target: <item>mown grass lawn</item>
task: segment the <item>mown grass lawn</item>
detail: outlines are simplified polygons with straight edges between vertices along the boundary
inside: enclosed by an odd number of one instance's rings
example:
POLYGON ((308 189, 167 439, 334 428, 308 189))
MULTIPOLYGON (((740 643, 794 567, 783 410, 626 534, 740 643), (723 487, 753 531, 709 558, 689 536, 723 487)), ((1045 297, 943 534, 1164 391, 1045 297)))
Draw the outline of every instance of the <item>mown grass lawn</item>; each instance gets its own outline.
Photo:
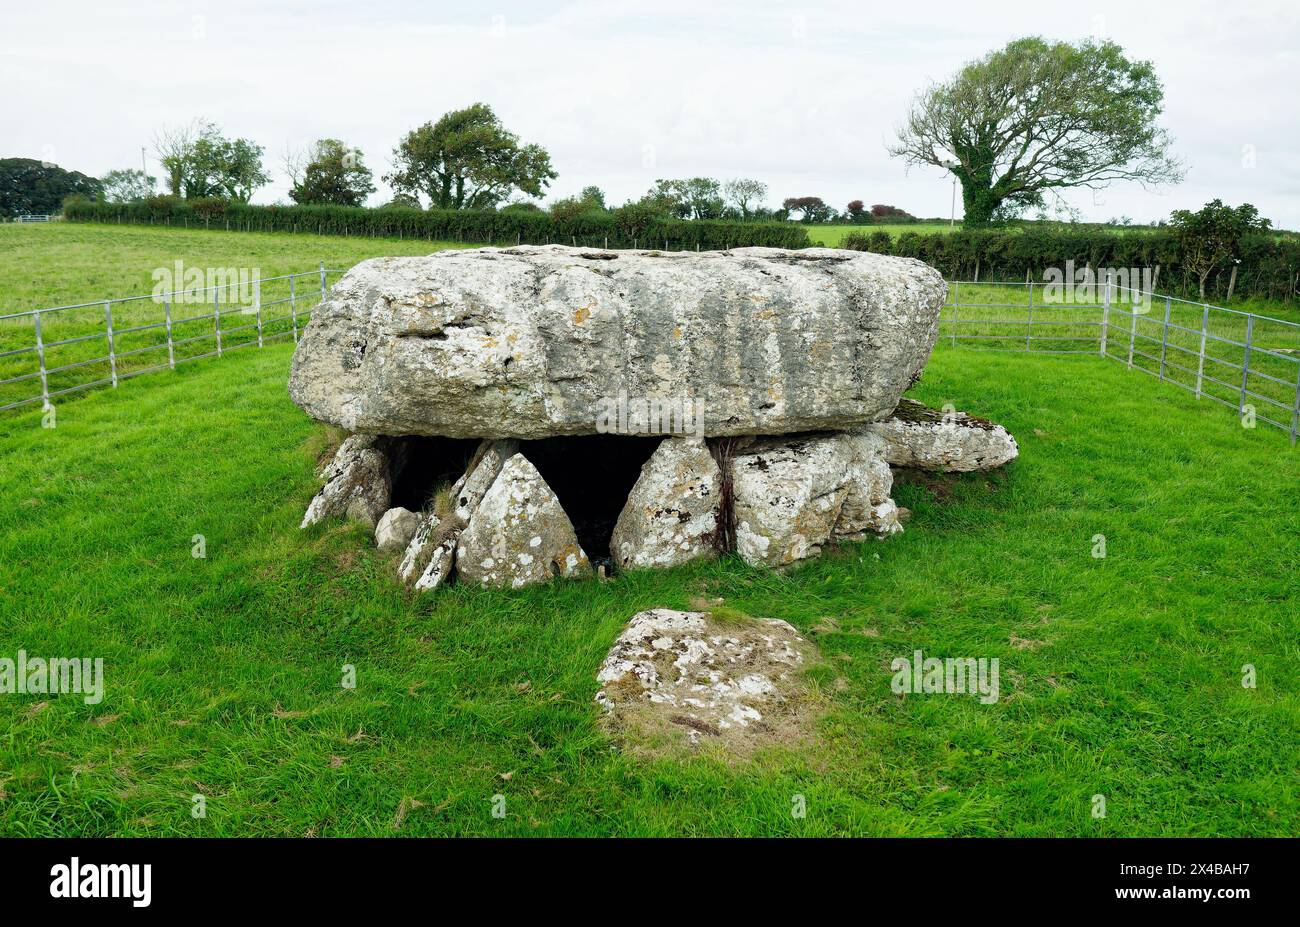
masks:
POLYGON ((284 388, 291 345, 278 345, 143 378, 60 405, 57 428, 43 430, 38 412, 0 417, 0 655, 103 656, 108 694, 94 707, 75 696, 0 696, 0 833, 7 835, 590 835, 1294 835, 1298 824, 1300 457, 1276 430, 1241 428, 1229 414, 1111 361, 938 349, 915 396, 992 416, 1020 437, 1023 456, 1003 473, 900 485, 895 496, 916 513, 901 537, 847 547, 782 577, 734 561, 507 593, 457 586, 423 598, 402 591, 363 531, 337 523, 300 533, 323 431, 290 403, 284 388), (628 616, 649 606, 683 607, 702 594, 752 615, 788 619, 819 645, 827 664, 812 675, 827 704, 813 747, 770 751, 743 765, 712 756, 644 761, 620 752, 598 726, 595 670, 628 616), (932 656, 998 657, 1002 697, 992 706, 959 695, 897 696, 890 691, 890 659, 919 649, 932 656), (340 686, 345 663, 356 667, 356 689, 340 686), (1242 688, 1243 665, 1256 667, 1257 688, 1242 688), (806 796, 807 818, 791 816, 794 795, 806 796), (1106 817, 1092 817, 1093 795, 1105 795, 1106 817), (206 817, 192 817, 194 795, 205 796, 206 817), (506 817, 492 817, 496 794, 505 795, 506 817), (1105 535, 1106 558, 1094 559, 1095 536, 1105 535), (204 536, 206 558, 192 556, 195 535, 204 536))

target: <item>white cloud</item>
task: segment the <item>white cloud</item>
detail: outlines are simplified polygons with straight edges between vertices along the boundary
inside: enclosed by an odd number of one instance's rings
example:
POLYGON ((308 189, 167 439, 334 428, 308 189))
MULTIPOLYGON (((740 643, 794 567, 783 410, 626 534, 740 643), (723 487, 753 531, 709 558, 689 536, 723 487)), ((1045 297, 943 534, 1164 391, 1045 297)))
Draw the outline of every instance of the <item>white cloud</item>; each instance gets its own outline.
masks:
MULTIPOLYGON (((1190 169, 1185 183, 1156 195, 1132 185, 1070 197, 1088 220, 1124 215, 1145 221, 1214 198, 1253 202, 1280 227, 1300 228, 1300 138, 1293 95, 1300 84, 1300 12, 1289 2, 1257 2, 1230 9, 1208 2, 1100 5, 1080 14, 1078 4, 1037 2, 892 4, 824 3, 799 8, 788 3, 608 2, 467 4, 398 2, 327 3, 226 1, 185 4, 142 2, 125 9, 91 2, 51 2, 8 11, 0 46, 0 117, 6 127, 4 156, 42 157, 91 174, 136 164, 157 127, 201 115, 264 145, 273 170, 284 146, 335 135, 361 147, 376 174, 383 173, 398 136, 413 126, 477 99, 490 103, 511 129, 549 149, 559 174, 555 196, 598 183, 615 203, 641 194, 657 176, 754 176, 769 182, 773 201, 789 195, 819 195, 838 206, 853 198, 899 205, 918 215, 947 215, 951 185, 938 172, 906 171, 883 148, 914 90, 1014 37, 1034 33, 1072 41, 1099 30, 1155 65, 1166 86, 1166 124, 1190 169), (1242 166, 1246 145, 1254 146, 1255 167, 1242 166)), ((258 200, 284 199, 287 187, 280 177, 258 200)))

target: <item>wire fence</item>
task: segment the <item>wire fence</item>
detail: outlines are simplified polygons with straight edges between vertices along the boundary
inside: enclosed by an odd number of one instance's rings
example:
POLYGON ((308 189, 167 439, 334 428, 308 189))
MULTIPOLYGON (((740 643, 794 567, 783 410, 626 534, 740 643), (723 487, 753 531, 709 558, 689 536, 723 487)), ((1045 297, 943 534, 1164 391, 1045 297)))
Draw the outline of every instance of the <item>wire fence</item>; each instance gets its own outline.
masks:
POLYGON ((1121 284, 1108 276, 1095 285, 1066 290, 1058 283, 951 281, 940 324, 940 339, 951 345, 966 344, 995 349, 1061 354, 1092 354, 1111 359, 1235 410, 1240 416, 1284 430, 1294 446, 1300 426, 1300 323, 1176 298, 1121 284))
MULTIPOLYGON (((951 282, 940 319, 940 342, 1036 353, 1096 355, 1115 360, 1288 433, 1294 446, 1300 426, 1300 323, 1164 296, 1114 282, 1109 276, 1097 285, 1067 291, 1041 282, 951 282)), ((314 307, 327 294, 329 278, 343 273, 320 264, 316 270, 251 280, 237 278, 165 292, 0 315, 0 412, 37 404, 47 409, 54 399, 208 357, 291 338, 296 342, 314 307)))
POLYGON ((139 296, 104 300, 0 315, 0 412, 38 404, 47 409, 56 398, 99 387, 117 387, 121 381, 209 357, 290 338, 296 341, 313 308, 327 293, 329 276, 343 273, 325 268, 323 263, 315 270, 279 276, 250 279, 232 272, 219 282, 139 296))

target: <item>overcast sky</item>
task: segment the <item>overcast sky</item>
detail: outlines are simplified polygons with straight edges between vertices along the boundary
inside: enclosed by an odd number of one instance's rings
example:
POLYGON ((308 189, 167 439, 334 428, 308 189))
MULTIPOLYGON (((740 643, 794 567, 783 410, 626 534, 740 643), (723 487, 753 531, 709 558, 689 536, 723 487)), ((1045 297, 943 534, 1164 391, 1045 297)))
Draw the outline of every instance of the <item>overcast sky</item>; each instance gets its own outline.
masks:
MULTIPOLYGON (((280 159, 284 147, 334 136, 360 148, 379 182, 401 133, 475 100, 489 103, 520 139, 546 147, 559 174, 548 200, 597 183, 614 205, 643 194, 657 176, 751 176, 769 184, 771 205, 790 195, 819 195, 839 209, 850 199, 895 204, 919 216, 949 215, 950 180, 933 169, 907 169, 884 152, 913 92, 1010 39, 1029 34, 1074 41, 1093 34, 1117 40, 1131 55, 1154 61, 1166 91, 1165 124, 1189 170, 1182 185, 1154 193, 1130 184, 1069 198, 1085 220, 1151 220, 1219 196, 1229 203, 1252 202, 1279 227, 1300 230, 1300 5, 1294 1, 1115 3, 1002 2, 836 3, 574 2, 570 3, 218 0, 189 3, 42 0, 38 3, 6 3, 0 33, 0 156, 32 157, 97 176, 113 168, 137 167, 157 128, 201 116, 263 145, 274 182, 255 196, 258 202, 288 201, 280 159)), ((149 173, 162 174, 149 150, 149 173)))

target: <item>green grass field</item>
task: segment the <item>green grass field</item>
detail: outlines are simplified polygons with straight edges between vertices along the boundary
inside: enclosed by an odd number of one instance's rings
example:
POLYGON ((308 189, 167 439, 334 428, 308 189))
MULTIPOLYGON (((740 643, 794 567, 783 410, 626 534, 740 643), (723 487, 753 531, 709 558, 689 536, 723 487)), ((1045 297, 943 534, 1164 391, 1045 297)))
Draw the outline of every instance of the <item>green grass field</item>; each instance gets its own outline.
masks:
MULTIPOLYGON (((166 329, 161 326, 169 309, 173 320, 174 357, 182 361, 216 352, 217 340, 212 291, 197 292, 169 305, 153 299, 156 271, 170 271, 168 289, 188 287, 176 272, 176 264, 206 272, 208 268, 244 272, 246 280, 309 272, 308 277, 264 283, 260 288, 263 339, 292 339, 294 313, 305 318, 319 297, 318 264, 340 271, 365 258, 386 255, 417 255, 461 245, 420 241, 150 228, 135 226, 95 226, 59 222, 46 225, 0 224, 0 316, 41 308, 73 305, 109 298, 142 297, 111 307, 119 379, 168 366, 166 329)), ((48 376, 50 393, 111 381, 112 372, 108 360, 107 325, 105 308, 100 304, 42 315, 47 369, 65 368, 48 376)), ((33 318, 0 319, 0 380, 19 378, 17 382, 0 383, 0 407, 40 396, 39 367, 33 318)), ((223 352, 258 343, 256 308, 250 292, 230 302, 233 291, 224 289, 218 293, 223 352)))
MULTIPOLYGON (((510 592, 453 587, 425 597, 404 592, 364 531, 338 523, 299 532, 325 433, 287 400, 285 381, 292 344, 280 343, 151 375, 58 404, 57 428, 43 428, 39 410, 0 414, 0 655, 103 657, 107 696, 96 706, 73 696, 8 695, 0 699, 0 833, 7 835, 724 835, 1292 835, 1300 822, 1299 649, 1300 456, 1277 430, 1242 428, 1231 414, 1112 361, 939 347, 914 395, 936 407, 948 402, 1005 423, 1021 441, 1021 458, 1001 473, 902 482, 894 496, 915 513, 903 536, 843 548, 784 576, 752 569, 737 560, 510 592), (814 746, 770 751, 742 764, 711 755, 647 761, 619 752, 597 723, 595 670, 628 616, 648 606, 684 607, 703 594, 752 615, 787 619, 818 644, 827 663, 811 679, 826 701, 814 746), (999 657, 1002 699, 988 706, 964 696, 894 696, 889 661, 919 648, 928 655, 999 657), (794 794, 807 797, 807 818, 791 817, 794 794), (340 686, 344 664, 356 666, 356 689, 340 686), (1256 668, 1257 688, 1242 688, 1243 665, 1256 668), (491 816, 496 794, 506 795, 506 818, 491 816), (1091 816, 1096 794, 1105 795, 1106 817, 1091 816), (205 797, 206 817, 193 818, 194 795, 205 797), (1097 535, 1105 535, 1106 558, 1092 557, 1097 535)), ((177 256, 170 237, 150 244, 103 230, 89 239, 110 290, 177 256)), ((368 242, 271 238, 284 270, 313 264, 327 244, 370 254, 368 242)), ((184 259, 236 264, 257 237, 210 233, 184 259)))
MULTIPOLYGON (((805 228, 814 244, 832 247, 837 247, 846 235, 856 232, 868 235, 877 231, 885 231, 895 238, 908 231, 920 234, 946 233, 954 229, 947 223, 921 222, 913 223, 858 225, 806 225, 805 228)), ((955 228, 960 229, 962 225, 958 223, 955 228)))

